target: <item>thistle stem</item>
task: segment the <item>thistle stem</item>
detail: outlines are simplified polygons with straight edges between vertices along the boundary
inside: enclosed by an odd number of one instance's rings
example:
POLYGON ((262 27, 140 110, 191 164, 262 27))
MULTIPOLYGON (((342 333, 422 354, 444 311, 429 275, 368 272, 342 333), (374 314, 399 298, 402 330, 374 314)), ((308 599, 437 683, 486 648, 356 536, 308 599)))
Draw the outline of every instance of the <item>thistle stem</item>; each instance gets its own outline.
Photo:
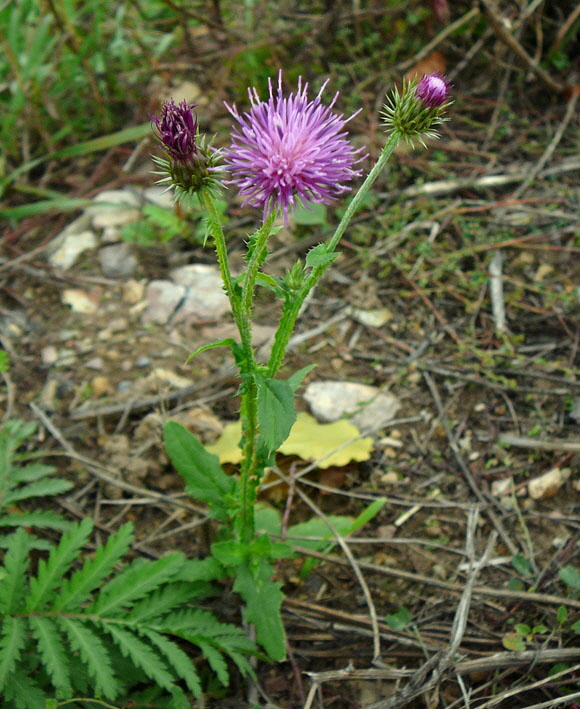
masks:
MULTIPOLYGON (((311 290, 316 284, 330 264, 326 263, 315 267, 311 271, 289 305, 284 310, 277 333, 268 365, 268 376, 273 377, 281 367, 290 338, 294 330, 297 317, 304 301, 311 290)), ((350 202, 334 234, 327 245, 327 252, 330 253, 334 251, 345 232, 353 216, 360 206, 367 193, 385 166, 400 141, 400 134, 394 130, 390 135, 375 165, 371 170, 361 186, 350 202)))

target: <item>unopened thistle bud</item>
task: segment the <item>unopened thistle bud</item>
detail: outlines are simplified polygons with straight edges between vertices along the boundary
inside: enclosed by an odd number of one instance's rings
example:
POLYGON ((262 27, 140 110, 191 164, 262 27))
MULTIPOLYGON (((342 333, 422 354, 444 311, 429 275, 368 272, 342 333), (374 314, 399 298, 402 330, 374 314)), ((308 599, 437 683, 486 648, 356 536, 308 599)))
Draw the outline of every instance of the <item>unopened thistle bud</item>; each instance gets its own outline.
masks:
POLYGON ((177 105, 172 99, 163 103, 160 117, 152 116, 151 119, 153 131, 165 152, 166 158, 153 157, 154 162, 160 169, 156 174, 164 175, 158 182, 174 188, 177 201, 205 190, 213 193, 221 187, 217 174, 222 170, 218 165, 220 153, 207 145, 205 137, 199 134, 197 116, 194 110, 196 104, 188 104, 185 99, 177 105))
POLYGON ((433 128, 447 119, 443 116, 451 102, 448 97, 450 85, 449 81, 442 75, 438 73, 424 76, 419 82, 415 80, 408 82, 404 81, 401 90, 395 87, 393 94, 387 101, 383 108, 382 115, 385 127, 397 133, 411 143, 416 139, 424 145, 424 137, 438 137, 438 132, 433 128))

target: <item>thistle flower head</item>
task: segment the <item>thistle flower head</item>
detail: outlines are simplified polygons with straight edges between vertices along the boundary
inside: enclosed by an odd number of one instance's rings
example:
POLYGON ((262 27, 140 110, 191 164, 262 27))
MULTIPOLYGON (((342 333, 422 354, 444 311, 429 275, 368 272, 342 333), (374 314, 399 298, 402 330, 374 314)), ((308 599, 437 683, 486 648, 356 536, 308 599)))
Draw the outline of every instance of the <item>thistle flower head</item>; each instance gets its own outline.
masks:
POLYGON ((450 104, 449 96, 450 82, 441 74, 436 72, 430 75, 424 75, 419 82, 415 80, 409 82, 404 81, 400 90, 396 87, 383 108, 382 115, 385 128, 397 133, 411 143, 416 139, 424 145, 425 137, 438 137, 438 132, 433 128, 447 120, 445 113, 450 104))
POLYGON ((176 200, 180 200, 203 190, 215 191, 221 187, 216 174, 222 170, 218 165, 220 153, 208 146, 205 137, 199 134, 197 115, 194 111, 196 104, 188 104, 185 99, 178 105, 171 99, 163 103, 160 117, 151 116, 152 129, 166 154, 165 158, 153 157, 154 162, 161 169, 156 173, 164 176, 159 182, 175 189, 176 200))
POLYGON ((424 75, 417 85, 416 90, 416 96, 429 108, 438 108, 445 104, 449 93, 450 83, 442 74, 436 72, 430 75, 424 75))
POLYGON ((282 89, 282 71, 279 71, 277 91, 269 80, 269 99, 261 101, 255 88, 248 89, 251 109, 241 115, 235 106, 225 105, 238 124, 233 130, 231 145, 224 151, 224 160, 232 177, 225 183, 236 185, 245 199, 243 203, 262 208, 264 219, 274 209, 281 210, 287 225, 289 211, 297 206, 298 202, 327 204, 349 189, 345 183, 362 173, 354 167, 367 156, 361 155, 362 149, 355 150, 348 140, 344 125, 351 119, 332 111, 338 96, 338 92, 327 107, 321 100, 327 81, 314 99, 308 99, 308 84, 299 79, 296 93, 284 96, 282 89))

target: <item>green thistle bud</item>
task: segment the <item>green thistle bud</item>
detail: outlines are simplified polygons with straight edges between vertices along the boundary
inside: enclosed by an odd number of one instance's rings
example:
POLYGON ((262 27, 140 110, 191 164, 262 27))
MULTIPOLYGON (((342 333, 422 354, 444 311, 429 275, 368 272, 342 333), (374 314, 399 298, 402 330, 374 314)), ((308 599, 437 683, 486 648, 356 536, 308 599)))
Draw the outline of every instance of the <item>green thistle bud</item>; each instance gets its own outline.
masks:
POLYGON ((397 133, 411 144, 415 138, 425 146, 424 137, 438 137, 438 132, 433 128, 448 119, 443 116, 451 102, 448 98, 450 84, 440 73, 435 73, 424 77, 418 82, 414 80, 409 82, 404 81, 400 91, 396 86, 392 96, 388 98, 381 113, 385 128, 397 133))

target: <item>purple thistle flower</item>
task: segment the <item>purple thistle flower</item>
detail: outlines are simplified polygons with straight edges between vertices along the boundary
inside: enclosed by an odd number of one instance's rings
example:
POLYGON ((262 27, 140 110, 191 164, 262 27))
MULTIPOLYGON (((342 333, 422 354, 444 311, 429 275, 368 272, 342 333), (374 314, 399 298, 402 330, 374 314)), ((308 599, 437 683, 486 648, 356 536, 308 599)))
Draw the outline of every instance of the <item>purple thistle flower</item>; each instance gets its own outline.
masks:
POLYGON ((154 116, 150 117, 156 128, 156 134, 169 156, 174 160, 183 164, 187 164, 195 158, 197 151, 196 139, 197 133, 197 116, 193 110, 197 104, 188 104, 185 99, 177 106, 172 98, 162 104, 161 119, 154 116))
POLYGON ((264 220, 274 208, 281 209, 287 225, 289 209, 297 207, 297 201, 327 204, 351 188, 342 184, 362 174, 354 166, 367 156, 360 154, 363 149, 355 150, 348 141, 344 126, 353 116, 347 119, 331 110, 338 97, 338 91, 328 107, 322 104, 321 96, 328 82, 324 83, 318 95, 312 100, 308 99, 308 84, 303 84, 300 76, 296 93, 285 97, 282 91, 282 71, 280 70, 276 95, 269 78, 269 100, 261 101, 255 88, 247 89, 252 108, 241 116, 235 106, 225 106, 240 125, 233 129, 231 146, 224 151, 224 160, 232 177, 227 183, 236 185, 245 199, 243 203, 263 208, 264 220))
POLYGON ((416 90, 416 96, 429 108, 437 108, 443 105, 447 99, 450 87, 450 83, 439 71, 429 75, 424 75, 417 85, 416 90))

